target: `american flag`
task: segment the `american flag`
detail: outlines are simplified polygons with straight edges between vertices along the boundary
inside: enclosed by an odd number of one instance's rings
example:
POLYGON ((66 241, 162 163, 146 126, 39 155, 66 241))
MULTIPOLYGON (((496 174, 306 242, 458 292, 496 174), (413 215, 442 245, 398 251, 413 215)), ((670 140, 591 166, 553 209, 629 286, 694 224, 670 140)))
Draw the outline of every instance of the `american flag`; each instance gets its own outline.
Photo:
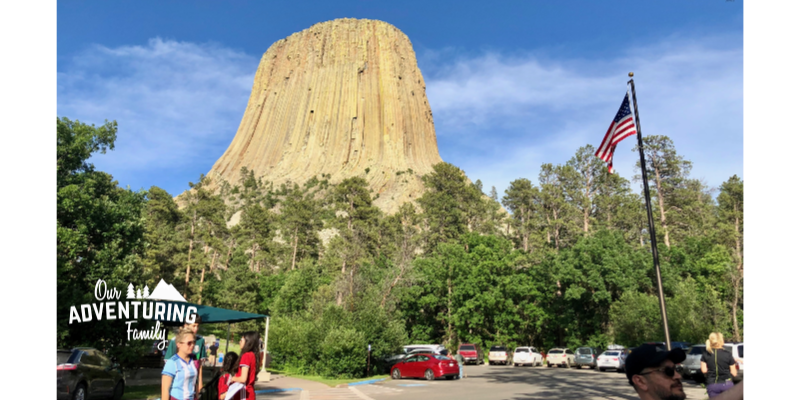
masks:
POLYGON ((631 111, 628 94, 626 93, 622 103, 604 138, 595 155, 608 164, 609 173, 613 173, 613 156, 617 144, 624 139, 632 135, 636 134, 636 129, 631 111))

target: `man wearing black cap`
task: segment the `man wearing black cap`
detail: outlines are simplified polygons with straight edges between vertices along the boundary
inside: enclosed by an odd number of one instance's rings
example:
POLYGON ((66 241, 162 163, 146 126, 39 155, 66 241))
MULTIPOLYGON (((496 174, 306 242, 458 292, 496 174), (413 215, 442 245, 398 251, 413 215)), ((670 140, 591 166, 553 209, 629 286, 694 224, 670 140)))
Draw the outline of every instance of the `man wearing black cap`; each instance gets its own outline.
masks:
POLYGON ((659 349, 654 345, 643 345, 633 350, 627 358, 625 363, 626 373, 629 382, 635 389, 640 398, 644 400, 684 400, 686 396, 681 381, 681 375, 677 370, 677 364, 683 362, 686 358, 685 352, 681 349, 674 349, 669 352, 659 349))

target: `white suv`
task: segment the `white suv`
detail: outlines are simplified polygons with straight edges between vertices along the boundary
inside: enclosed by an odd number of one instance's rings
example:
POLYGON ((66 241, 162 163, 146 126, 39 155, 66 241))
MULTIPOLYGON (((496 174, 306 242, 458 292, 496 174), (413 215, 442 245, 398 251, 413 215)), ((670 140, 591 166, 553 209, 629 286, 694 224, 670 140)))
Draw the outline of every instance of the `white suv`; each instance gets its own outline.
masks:
POLYGON ((518 365, 523 366, 528 364, 532 366, 539 366, 543 365, 543 361, 542 356, 535 347, 517 347, 514 352, 513 357, 513 365, 516 366, 518 365))
POLYGON ((548 351, 547 357, 547 361, 548 367, 555 365, 561 367, 571 367, 576 366, 575 361, 575 356, 573 352, 569 349, 561 348, 555 348, 548 351))
POLYGON ((733 379, 737 382, 743 378, 744 368, 744 342, 740 343, 724 343, 724 349, 728 351, 732 354, 738 370, 737 376, 733 379))

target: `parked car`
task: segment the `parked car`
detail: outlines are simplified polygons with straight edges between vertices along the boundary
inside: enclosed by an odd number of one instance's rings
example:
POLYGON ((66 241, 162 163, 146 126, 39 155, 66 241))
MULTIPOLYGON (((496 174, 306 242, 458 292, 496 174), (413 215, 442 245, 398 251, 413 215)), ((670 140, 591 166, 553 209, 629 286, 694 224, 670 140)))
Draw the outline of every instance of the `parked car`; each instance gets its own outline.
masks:
POLYGON ((403 346, 405 353, 409 355, 412 351, 424 349, 430 350, 432 352, 439 352, 446 349, 445 347, 439 344, 417 344, 413 345, 409 345, 403 346))
POLYGON ((738 369, 737 376, 733 378, 733 382, 737 382, 743 379, 744 367, 744 346, 743 342, 741 343, 725 343, 723 346, 724 348, 732 353, 737 369, 738 369))
MULTIPOLYGON (((671 349, 680 348, 686 351, 690 351, 691 347, 691 343, 685 342, 671 342, 671 349)), ((642 345, 656 345, 660 350, 665 351, 666 349, 666 342, 647 342, 642 345)))
POLYGON ((625 362, 627 355, 625 349, 619 350, 607 350, 597 357, 597 367, 600 371, 604 371, 607 369, 614 369, 619 372, 623 372, 625 368, 625 362))
POLYGON ((442 355, 447 357, 448 353, 449 353, 447 349, 442 348, 438 350, 432 351, 428 349, 416 349, 412 350, 408 353, 406 357, 410 356, 411 355, 428 353, 442 355))
POLYGON ((543 365, 543 358, 542 356, 535 347, 517 347, 514 352, 513 357, 513 366, 521 365, 520 366, 524 365, 539 366, 543 365))
POLYGON ((403 346, 403 352, 398 354, 387 356, 380 359, 383 364, 383 371, 386 373, 390 373, 392 366, 408 357, 412 354, 417 354, 423 352, 437 353, 439 354, 446 355, 447 350, 444 346, 436 344, 419 344, 415 345, 411 345, 403 346))
POLYGON ((683 368, 682 377, 686 380, 691 379, 699 383, 705 383, 704 376, 701 370, 701 361, 702 355, 706 350, 706 346, 702 344, 697 344, 699 345, 692 346, 686 358, 682 364, 683 368))
POLYGON ((459 375, 459 370, 458 363, 454 360, 442 355, 441 354, 419 354, 413 355, 394 365, 391 370, 391 376, 393 379, 410 378, 424 378, 428 380, 432 380, 443 377, 447 379, 453 379, 459 375))
POLYGON ((57 399, 82 400, 92 398, 98 398, 118 400, 122 398, 125 388, 125 381, 121 367, 100 351, 93 348, 78 348, 71 350, 57 350, 57 399))
POLYGON ((465 363, 483 364, 484 362, 483 353, 479 345, 475 344, 470 344, 462 344, 459 346, 458 353, 465 359, 465 363))
POLYGON ((575 356, 573 352, 569 349, 561 348, 555 348, 548 351, 547 357, 547 361, 548 367, 555 365, 559 367, 571 367, 575 366, 575 356))
POLYGON ((596 348, 590 347, 581 347, 576 349, 576 353, 575 362, 580 369, 583 366, 587 366, 593 369, 597 367, 597 359, 599 352, 596 348))
POLYGON ((507 365, 511 363, 511 357, 509 357, 509 353, 506 347, 499 345, 495 345, 490 348, 489 359, 489 364, 498 364, 507 365))

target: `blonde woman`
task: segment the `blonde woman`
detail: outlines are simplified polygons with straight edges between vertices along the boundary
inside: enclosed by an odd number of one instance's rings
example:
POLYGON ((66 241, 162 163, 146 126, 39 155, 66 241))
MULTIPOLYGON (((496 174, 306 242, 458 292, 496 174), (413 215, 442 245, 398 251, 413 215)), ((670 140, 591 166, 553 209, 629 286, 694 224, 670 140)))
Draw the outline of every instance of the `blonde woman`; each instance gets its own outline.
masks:
POLYGON ((162 381, 161 400, 192 400, 196 399, 197 386, 197 379, 199 367, 199 362, 191 356, 196 342, 195 333, 189 329, 182 328, 175 337, 175 344, 177 348, 177 352, 173 356, 166 360, 162 373, 162 381))
POLYGON ((701 358, 701 371, 707 376, 707 391, 709 398, 715 397, 721 393, 733 387, 732 378, 737 375, 736 364, 731 353, 723 349, 724 339, 722 334, 718 332, 712 332, 706 342, 706 349, 701 358))

